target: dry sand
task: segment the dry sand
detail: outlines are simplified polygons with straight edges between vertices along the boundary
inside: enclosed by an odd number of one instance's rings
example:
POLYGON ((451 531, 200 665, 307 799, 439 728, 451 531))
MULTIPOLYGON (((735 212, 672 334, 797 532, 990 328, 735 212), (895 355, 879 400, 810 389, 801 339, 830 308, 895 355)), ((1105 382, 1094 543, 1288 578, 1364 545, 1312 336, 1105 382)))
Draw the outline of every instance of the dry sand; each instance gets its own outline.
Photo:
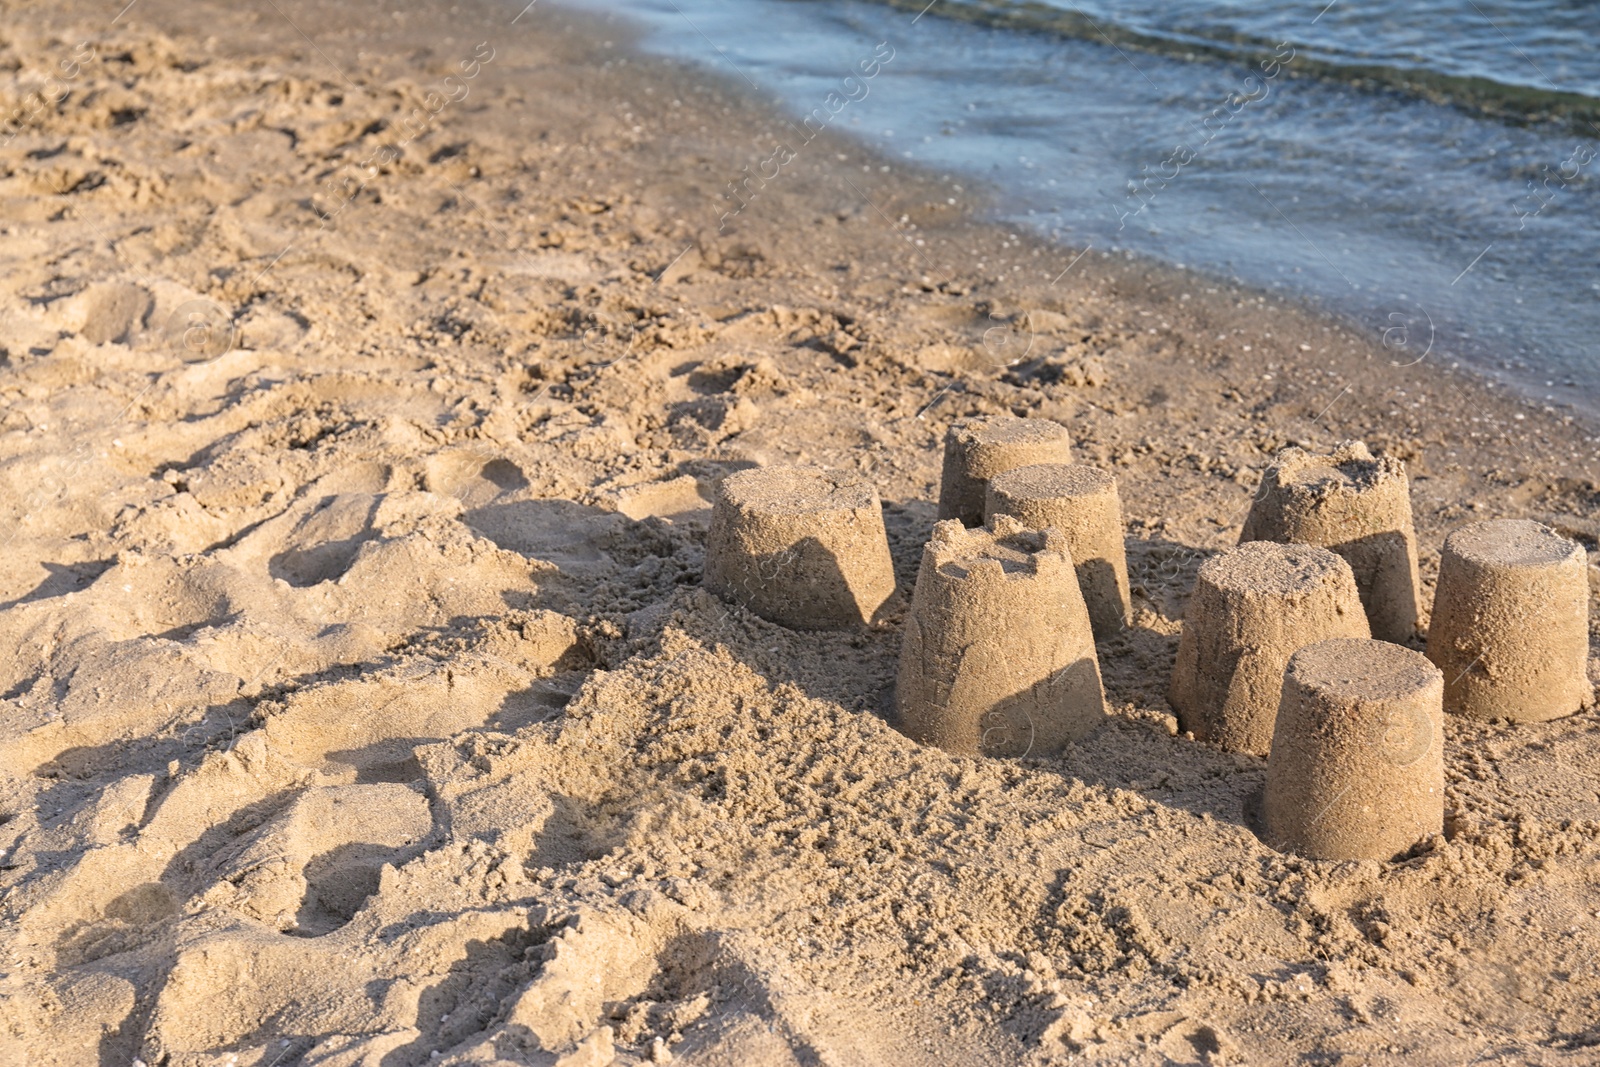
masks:
POLYGON ((1081 259, 973 220, 983 195, 820 136, 719 231, 726 184, 767 159, 786 126, 729 80, 629 55, 621 28, 465 0, 447 13, 369 5, 139 3, 0 1, 0 641, 0 1064, 617 1064, 1280 1063, 1594 1063, 1600 1050, 1600 732, 1593 712, 1542 724, 1446 722, 1446 832, 1400 863, 1321 863, 1274 853, 1255 834, 1264 764, 1181 737, 1163 696, 1195 568, 1237 537, 1261 471, 1280 447, 1361 438, 1409 463, 1426 603, 1447 530, 1470 518, 1531 517, 1596 548, 1596 427, 1441 367, 1256 293, 1094 252, 1081 259), (933 522, 943 435, 952 419, 1008 412, 1060 420, 1078 459, 1115 472, 1128 521, 1133 624, 1099 648, 1112 717, 1059 758, 963 759, 914 744, 887 725, 903 615, 861 631, 794 633, 728 607, 699 588, 709 499, 722 475, 756 464, 813 464, 863 474, 880 492, 902 600, 933 522))

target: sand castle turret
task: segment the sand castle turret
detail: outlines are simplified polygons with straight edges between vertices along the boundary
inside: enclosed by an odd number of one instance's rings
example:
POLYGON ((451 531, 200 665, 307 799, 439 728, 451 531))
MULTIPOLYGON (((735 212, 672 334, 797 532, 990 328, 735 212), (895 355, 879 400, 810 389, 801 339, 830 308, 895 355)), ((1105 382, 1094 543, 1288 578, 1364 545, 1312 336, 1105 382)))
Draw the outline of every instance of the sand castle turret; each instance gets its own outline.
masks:
POLYGON ((1131 608, 1121 510, 1116 481, 1110 473, 1087 465, 1041 464, 1016 468, 993 476, 988 483, 985 513, 990 522, 998 515, 1011 515, 1031 529, 1057 528, 1065 535, 1096 636, 1103 638, 1126 627, 1131 608))
POLYGON ((998 415, 957 420, 946 433, 938 515, 939 519, 958 519, 971 528, 983 523, 987 480, 1005 471, 1028 465, 1071 462, 1070 438, 1062 425, 1046 419, 998 415))
POLYGON ((1373 456, 1363 442, 1342 443, 1331 455, 1317 455, 1293 446, 1280 452, 1266 474, 1241 533, 1240 542, 1265 541, 1319 545, 1337 553, 1350 563, 1374 637, 1399 643, 1415 637, 1420 602, 1416 545, 1405 465, 1396 456, 1373 456))
POLYGON ((834 629, 871 623, 895 591, 895 579, 879 500, 873 487, 856 477, 815 468, 782 466, 741 471, 726 478, 719 487, 707 541, 704 580, 706 589, 769 620, 794 629, 834 629))
POLYGON ((1294 653, 1285 674, 1276 731, 1269 756, 1264 811, 1268 843, 1279 849, 1325 860, 1392 859, 1427 836, 1443 830, 1443 674, 1420 653, 1381 641, 1340 639, 1312 644, 1294 653))
POLYGON ((1587 558, 1583 547, 1530 520, 1498 520, 1470 524, 1452 533, 1445 541, 1427 648, 1428 657, 1444 671, 1446 710, 1475 719, 1502 717, 1523 722, 1544 721, 1572 714, 1592 702, 1594 690, 1586 674, 1589 644, 1587 558))
POLYGON ((1029 531, 1010 516, 998 516, 989 529, 966 530, 957 520, 938 522, 924 554, 907 623, 898 676, 897 699, 899 727, 912 738, 962 755, 1049 756, 1095 728, 1105 718, 1104 696, 1089 619, 1064 536, 1059 531, 1029 531))
POLYGON ((1316 546, 1253 542, 1220 553, 1201 566, 1186 612, 1168 698, 1184 730, 1228 750, 1266 756, 1270 750, 1285 668, 1291 656, 1305 644, 1337 637, 1364 638, 1371 636, 1349 564, 1330 551, 1316 546))

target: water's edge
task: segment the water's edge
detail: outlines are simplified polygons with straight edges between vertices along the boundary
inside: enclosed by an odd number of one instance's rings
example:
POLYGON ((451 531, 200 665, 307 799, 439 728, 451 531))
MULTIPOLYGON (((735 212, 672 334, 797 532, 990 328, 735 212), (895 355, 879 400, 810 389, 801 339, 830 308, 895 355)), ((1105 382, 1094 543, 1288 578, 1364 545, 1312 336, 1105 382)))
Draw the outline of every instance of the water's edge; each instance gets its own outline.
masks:
POLYGON ((1377 340, 1402 364, 1460 365, 1549 409, 1600 416, 1600 364, 1589 355, 1600 332, 1600 298, 1562 266, 1564 249, 1600 246, 1572 217, 1600 199, 1581 180, 1547 213, 1543 201, 1522 220, 1493 197, 1514 194, 1528 155, 1551 150, 1549 138, 1419 102, 1382 104, 1374 123, 1368 96, 1345 85, 1333 91, 1273 86, 1275 99, 1226 129, 1177 180, 1134 189, 1128 175, 1150 174, 1169 129, 1201 136, 1185 109, 1238 80, 1239 69, 1229 62, 1167 61, 1148 88, 1129 76, 1121 53, 1105 44, 974 27, 959 20, 914 20, 921 5, 893 0, 568 0, 564 6, 612 13, 627 24, 634 49, 690 62, 757 94, 800 122, 883 33, 894 33, 900 50, 833 124, 885 158, 992 190, 982 216, 1009 227, 1023 227, 1070 250, 1111 250, 1295 303, 1377 340), (1433 142, 1498 129, 1498 142, 1474 146, 1487 170, 1508 172, 1484 193, 1484 175, 1435 160, 1433 142), (1403 133, 1423 128, 1431 139, 1411 138, 1416 159, 1397 158, 1389 124, 1403 133), (1329 129, 1363 136, 1355 151, 1329 143, 1329 129), (1192 97, 1175 94, 1164 84, 1184 74, 1195 80, 1192 97), (1122 127, 1128 114, 1158 130, 1136 138, 1122 127), (1095 96, 1107 68, 1122 79, 1095 96), (888 25, 883 12, 910 9, 888 25))

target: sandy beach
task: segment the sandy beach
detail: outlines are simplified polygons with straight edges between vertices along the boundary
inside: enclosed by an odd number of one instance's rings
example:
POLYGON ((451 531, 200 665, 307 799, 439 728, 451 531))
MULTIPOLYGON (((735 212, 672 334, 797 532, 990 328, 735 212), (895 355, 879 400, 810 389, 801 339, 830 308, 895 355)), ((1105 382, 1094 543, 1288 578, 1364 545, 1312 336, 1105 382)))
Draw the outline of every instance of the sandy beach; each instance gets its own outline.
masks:
POLYGON ((631 52, 627 28, 548 4, 349 5, 0 0, 0 1046, 0 1064, 396 1067, 425 1064, 1586 1064, 1600 1052, 1600 730, 1593 708, 1548 723, 1446 721, 1444 831, 1397 862, 1321 862, 1274 851, 1257 836, 1266 762, 1187 738, 1166 699, 1186 602, 1202 562, 1235 543, 1264 470, 1281 448, 1362 440, 1408 466, 1426 624, 1445 535, 1474 518, 1534 518, 1589 549, 1590 681, 1600 677, 1600 424, 1474 376, 1414 338, 1376 335, 1222 281, 1103 251, 1064 249, 984 221, 991 191, 869 153, 828 121, 795 124, 738 79, 631 52), (1059 755, 968 759, 914 743, 890 723, 905 611, 938 501, 942 439, 953 419, 1006 412, 1066 426, 1076 459, 1115 473, 1126 518, 1132 625, 1097 643, 1110 718, 1059 755), (880 495, 898 589, 882 619, 856 631, 791 631, 729 605, 701 587, 711 500, 727 474, 777 464, 815 464, 865 478, 880 495))

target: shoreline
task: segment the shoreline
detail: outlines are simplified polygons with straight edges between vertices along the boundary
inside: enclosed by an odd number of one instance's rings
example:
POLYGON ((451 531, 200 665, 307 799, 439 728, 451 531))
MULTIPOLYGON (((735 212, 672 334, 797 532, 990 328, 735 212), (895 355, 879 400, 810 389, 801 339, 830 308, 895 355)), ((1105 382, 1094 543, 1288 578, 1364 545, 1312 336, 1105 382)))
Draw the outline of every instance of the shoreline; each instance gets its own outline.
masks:
MULTIPOLYGON (((1272 78, 1294 63, 1238 68, 1168 61, 1149 72, 1164 94, 1100 92, 1098 80, 1128 72, 1113 50, 1077 41, 1058 53, 1028 32, 975 32, 954 22, 855 3, 796 6, 765 0, 747 11, 712 0, 673 9, 618 0, 619 14, 644 28, 643 45, 652 54, 699 62, 743 89, 745 74, 760 71, 760 97, 775 96, 793 122, 826 98, 829 71, 885 37, 904 53, 886 78, 854 85, 873 99, 850 104, 846 129, 878 152, 995 185, 1004 206, 1001 225, 1190 266, 1361 322, 1373 338, 1416 355, 1436 333, 1437 348, 1536 399, 1572 403, 1592 416, 1599 396, 1583 343, 1592 306, 1541 266, 1581 243, 1582 224, 1563 240, 1547 230, 1521 232, 1538 213, 1525 193, 1447 146, 1478 143, 1478 159, 1541 159, 1560 148, 1542 134, 1510 135, 1507 128, 1379 94, 1363 103, 1272 78), (1385 167, 1415 171, 1438 165, 1457 175, 1437 191, 1436 213, 1409 211, 1408 199, 1426 195, 1415 181, 1386 185, 1385 167), (1213 106, 1206 70, 1223 75, 1241 96, 1238 136, 1245 136, 1243 112, 1250 110, 1248 143, 1211 137, 1232 110, 1213 106), (1294 116, 1328 127, 1313 155, 1302 158, 1294 116), (1447 235, 1438 218, 1502 199, 1517 200, 1516 212, 1469 211, 1447 235), (1410 156, 1394 156, 1384 140, 1415 123, 1418 131, 1410 156), (1096 119, 1072 115, 1078 107, 1088 116, 1129 112, 1130 124, 1120 139, 1096 119), (1169 126, 1181 147, 1156 151, 1169 126), (1279 167, 1270 155, 1274 144, 1292 157, 1279 167), (1341 153, 1320 144, 1324 139, 1347 144, 1341 153), (1193 116, 1177 100, 1199 104, 1193 116)), ((1581 168, 1585 152, 1563 163, 1562 174, 1581 168)))
MULTIPOLYGON (((0 148, 4 294, 0 483, 11 532, 0 554, 0 868, 10 965, 0 984, 0 1052, 49 1067, 95 1062, 294 1064, 800 1063, 1278 1062, 1320 1053, 1362 1063, 1455 1064, 1507 1047, 1549 1063, 1580 1063, 1600 991, 1592 873, 1600 852, 1600 726, 1593 711, 1543 724, 1447 723, 1447 833, 1398 863, 1320 864, 1266 849, 1253 822, 1264 766, 1183 737, 1164 697, 1185 602, 1200 563, 1235 541, 1262 470, 1280 448, 1360 438, 1407 461, 1427 602, 1445 533, 1473 518, 1534 517, 1585 543, 1600 592, 1596 422, 1509 396, 1461 369, 1399 365, 1380 339, 1265 293, 1101 249, 1078 253, 984 220, 993 192, 875 155, 828 125, 729 219, 714 208, 789 122, 735 79, 630 52, 626 26, 562 10, 464 0, 450 12, 203 6, 144 0, 118 20, 68 0, 12 5, 0 56, 42 85, 49 56, 89 37, 98 49, 64 98, 0 148), (700 589, 708 501, 720 477, 759 464, 810 463, 862 475, 878 488, 900 593, 908 594, 935 512, 941 439, 949 419, 1008 411, 1061 421, 1079 461, 1114 472, 1124 509, 1135 624, 1098 648, 1112 716, 1096 734, 1054 758, 966 760, 913 744, 886 724, 902 619, 857 632, 791 632, 727 607, 700 589)), ((1600 676, 1600 634, 1591 620, 1590 679, 1600 676)))

